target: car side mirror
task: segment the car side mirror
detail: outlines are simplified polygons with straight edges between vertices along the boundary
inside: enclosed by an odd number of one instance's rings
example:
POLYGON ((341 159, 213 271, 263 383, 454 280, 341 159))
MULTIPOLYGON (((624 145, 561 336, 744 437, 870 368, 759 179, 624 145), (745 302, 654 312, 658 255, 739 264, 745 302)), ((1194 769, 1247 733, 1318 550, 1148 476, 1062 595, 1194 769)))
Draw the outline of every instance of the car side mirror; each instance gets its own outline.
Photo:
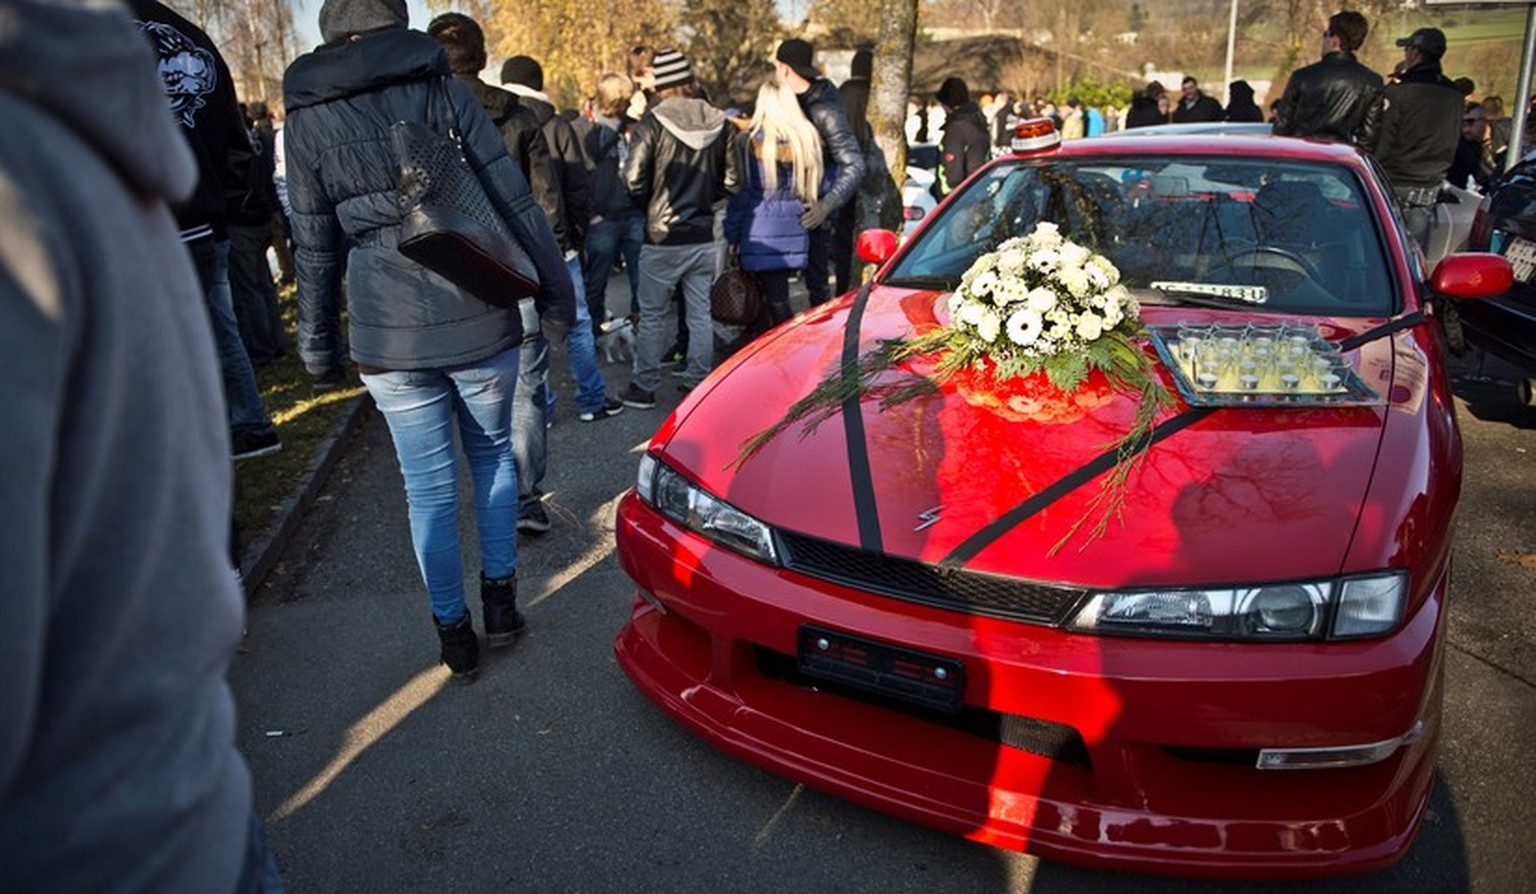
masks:
POLYGON ((870 229, 862 232, 857 239, 857 254, 862 261, 878 265, 882 264, 895 253, 899 240, 893 231, 881 229, 870 229))
POLYGON ((1512 267, 1507 259, 1499 255, 1488 253, 1467 252, 1448 255, 1437 264, 1431 276, 1431 287, 1439 294, 1461 299, 1483 298, 1501 294, 1512 288, 1514 280, 1512 267))

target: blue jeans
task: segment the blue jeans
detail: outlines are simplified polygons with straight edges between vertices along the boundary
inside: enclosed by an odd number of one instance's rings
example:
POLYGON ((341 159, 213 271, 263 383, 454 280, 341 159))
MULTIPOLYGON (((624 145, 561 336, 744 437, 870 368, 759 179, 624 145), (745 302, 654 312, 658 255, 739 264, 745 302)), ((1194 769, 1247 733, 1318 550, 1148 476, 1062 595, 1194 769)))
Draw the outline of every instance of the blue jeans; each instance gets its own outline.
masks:
POLYGON ((601 324, 607 318, 606 291, 615 260, 619 255, 623 257, 630 288, 631 310, 638 309, 639 275, 639 254, 645 240, 645 214, 635 213, 622 218, 606 218, 590 226, 586 238, 586 260, 584 266, 584 276, 590 314, 595 324, 601 324))
POLYGON ((267 846, 261 819, 253 812, 250 818, 246 860, 234 894, 284 894, 285 889, 271 853, 267 846))
POLYGON ((525 299, 519 303, 524 336, 521 348, 515 395, 513 400, 511 440, 518 471, 518 487, 520 508, 538 502, 546 469, 546 428, 552 413, 552 391, 547 384, 548 358, 547 342, 542 335, 537 311, 533 299, 525 299))
POLYGON ((567 357, 571 374, 576 384, 576 402, 581 412, 600 412, 607 399, 607 387, 596 357, 594 331, 587 302, 580 258, 575 256, 567 261, 576 296, 576 324, 571 328, 566 341, 567 357))
POLYGON ((519 350, 515 347, 471 364, 439 369, 394 371, 360 376, 389 425, 405 485, 413 546, 434 614, 440 624, 453 624, 465 615, 463 571, 457 522, 458 487, 454 435, 454 424, 472 477, 482 573, 491 579, 513 575, 516 564, 517 473, 510 434, 514 389, 518 374, 519 350))
POLYGON ((230 429, 262 434, 273 431, 273 424, 263 405, 251 363, 242 340, 234 313, 229 274, 229 243, 208 238, 191 243, 189 247, 205 291, 206 303, 215 341, 230 429))

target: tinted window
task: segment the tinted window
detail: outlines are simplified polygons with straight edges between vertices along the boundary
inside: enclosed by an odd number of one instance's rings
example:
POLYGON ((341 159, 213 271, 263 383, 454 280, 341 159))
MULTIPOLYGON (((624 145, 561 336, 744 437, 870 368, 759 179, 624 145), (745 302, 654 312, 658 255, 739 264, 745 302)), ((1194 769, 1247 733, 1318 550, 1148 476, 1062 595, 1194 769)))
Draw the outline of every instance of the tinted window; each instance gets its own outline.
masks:
POLYGON ((975 258, 1009 238, 1029 233, 1041 219, 1059 224, 1064 235, 1109 257, 1121 271, 1123 282, 1150 304, 1161 300, 1149 287, 1155 282, 1263 285, 1268 295, 1266 311, 1350 315, 1386 315, 1397 305, 1378 228, 1352 171, 1338 167, 1242 158, 1146 158, 1029 162, 995 168, 969 185, 948 209, 926 229, 885 280, 896 285, 903 280, 953 287, 975 258))

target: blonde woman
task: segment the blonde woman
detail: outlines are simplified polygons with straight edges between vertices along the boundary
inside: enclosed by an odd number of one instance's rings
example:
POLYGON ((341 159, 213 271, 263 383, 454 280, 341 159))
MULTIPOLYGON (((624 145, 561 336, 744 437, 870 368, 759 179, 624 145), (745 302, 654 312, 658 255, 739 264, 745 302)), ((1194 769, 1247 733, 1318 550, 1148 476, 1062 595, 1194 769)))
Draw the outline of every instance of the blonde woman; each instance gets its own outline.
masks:
POLYGON ((755 276, 769 317, 763 324, 776 324, 790 318, 789 283, 791 272, 806 269, 810 237, 801 222, 806 206, 814 203, 822 196, 823 156, 819 132, 802 111, 795 93, 787 86, 770 81, 759 89, 751 122, 732 150, 741 154, 742 186, 728 204, 724 227, 725 236, 741 268, 755 276))

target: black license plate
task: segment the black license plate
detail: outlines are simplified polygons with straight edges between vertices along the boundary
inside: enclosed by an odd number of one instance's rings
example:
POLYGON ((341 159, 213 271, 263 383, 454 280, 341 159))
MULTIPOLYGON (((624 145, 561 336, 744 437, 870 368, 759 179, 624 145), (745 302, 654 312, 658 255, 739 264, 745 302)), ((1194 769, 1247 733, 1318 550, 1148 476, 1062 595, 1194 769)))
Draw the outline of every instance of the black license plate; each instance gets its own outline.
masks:
POLYGON ((906 702, 949 712, 959 711, 964 690, 964 668, 960 662, 848 634, 811 626, 801 626, 798 636, 798 669, 808 676, 844 684, 869 692, 906 702))

